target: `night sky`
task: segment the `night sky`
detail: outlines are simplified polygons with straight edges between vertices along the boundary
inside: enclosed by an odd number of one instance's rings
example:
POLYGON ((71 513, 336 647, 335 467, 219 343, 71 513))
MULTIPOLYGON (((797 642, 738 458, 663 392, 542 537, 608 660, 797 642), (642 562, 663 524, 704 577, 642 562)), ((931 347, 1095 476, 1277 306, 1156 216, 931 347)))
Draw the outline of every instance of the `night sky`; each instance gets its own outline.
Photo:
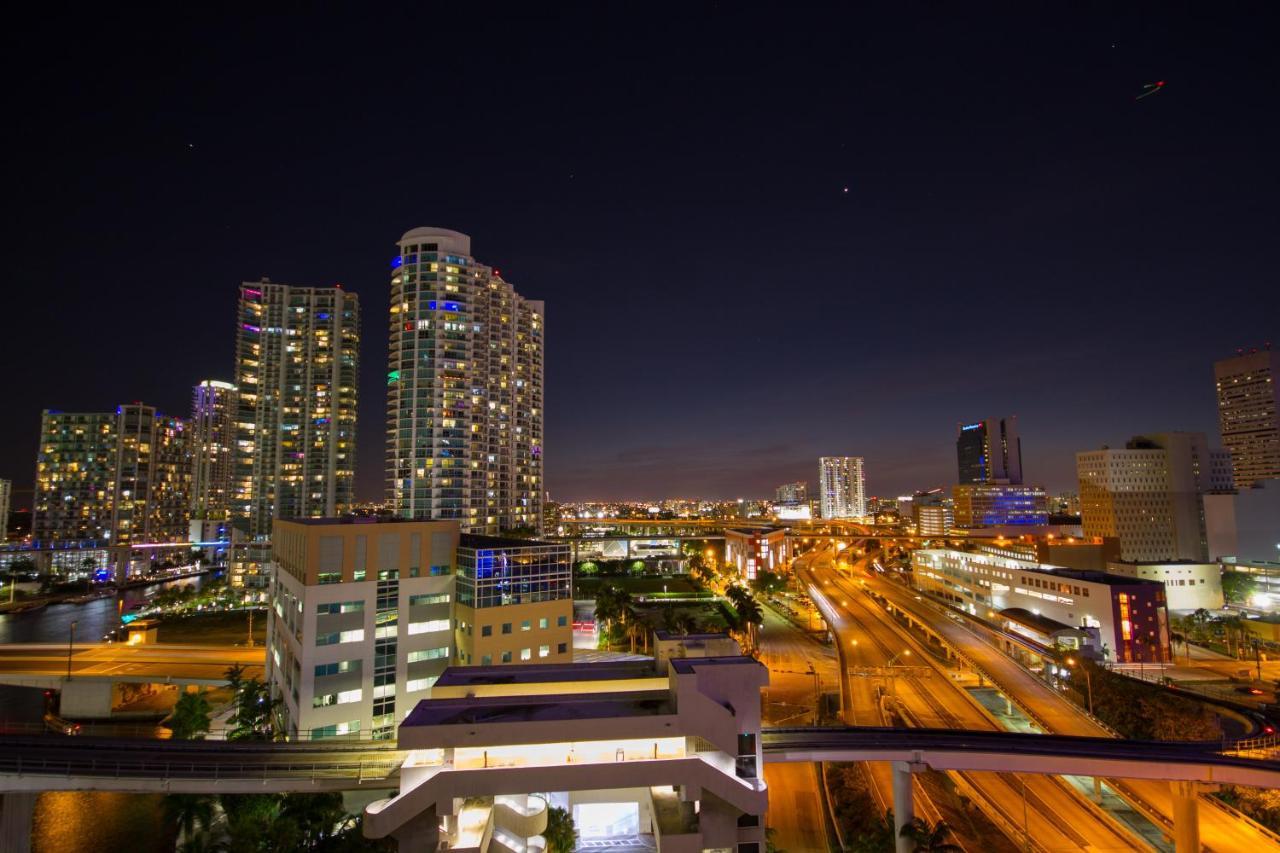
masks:
POLYGON ((194 382, 231 376, 238 283, 263 276, 295 285, 341 285, 360 294, 364 314, 358 476, 361 497, 382 498, 388 266, 403 231, 432 224, 471 233, 475 255, 548 309, 546 481, 554 499, 766 496, 781 481, 815 479, 817 455, 864 455, 872 494, 953 484, 956 421, 1018 414, 1028 481, 1074 489, 1074 453, 1150 430, 1217 430, 1211 360, 1279 338, 1280 66, 1265 5, 1198 3, 1193 13, 1159 4, 881 4, 855 11, 798 11, 799 4, 721 4, 479 7, 466 17, 425 4, 322 17, 299 6, 272 14, 170 5, 160 14, 56 12, 6 27, 6 417, 0 420, 0 475, 30 488, 41 408, 99 411, 136 398, 185 416, 194 382), (1137 102, 1145 84, 1160 79, 1164 90, 1137 102))

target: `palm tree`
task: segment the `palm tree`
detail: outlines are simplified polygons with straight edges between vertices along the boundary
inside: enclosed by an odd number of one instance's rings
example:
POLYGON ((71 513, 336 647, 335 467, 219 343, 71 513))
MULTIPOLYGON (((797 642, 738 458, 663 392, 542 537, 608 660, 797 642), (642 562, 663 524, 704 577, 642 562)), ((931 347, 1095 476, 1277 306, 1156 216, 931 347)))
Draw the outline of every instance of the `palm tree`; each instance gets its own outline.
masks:
POLYGON ((738 613, 746 629, 750 647, 754 650, 758 645, 758 630, 763 621, 763 612, 754 598, 748 597, 737 604, 738 613))
MULTIPOLYGON (((1179 645, 1182 645, 1186 650, 1186 645, 1187 639, 1185 635, 1179 632, 1171 632, 1169 635, 1170 643, 1174 651, 1175 657, 1176 659, 1176 650, 1179 645)), ((1189 650, 1187 650, 1188 660, 1189 665, 1189 650)))
POLYGON ((902 827, 899 836, 911 840, 914 844, 914 850, 918 853, 963 853, 963 848, 958 845, 947 840, 952 834, 952 830, 943 819, 931 825, 926 821, 917 817, 902 827))
POLYGON ((550 853, 572 853, 576 846, 577 840, 577 833, 572 816, 566 809, 558 807, 552 807, 548 810, 547 819, 547 826, 543 833, 543 837, 550 853))
POLYGON ((189 693, 184 692, 179 698, 169 719, 169 725, 174 739, 203 739, 204 735, 209 732, 212 708, 202 692, 189 693))
MULTIPOLYGON (((610 632, 615 623, 627 623, 634 620, 635 612, 630 593, 614 584, 608 584, 603 586, 597 591, 595 601, 595 614, 598 622, 603 622, 610 632)), ((634 633, 631 637, 632 650, 634 651, 634 633)))
POLYGON ((175 827, 179 838, 190 841, 197 837, 197 829, 207 833, 213 822, 214 814, 214 804, 211 796, 192 794, 170 794, 164 797, 163 808, 166 822, 175 827))

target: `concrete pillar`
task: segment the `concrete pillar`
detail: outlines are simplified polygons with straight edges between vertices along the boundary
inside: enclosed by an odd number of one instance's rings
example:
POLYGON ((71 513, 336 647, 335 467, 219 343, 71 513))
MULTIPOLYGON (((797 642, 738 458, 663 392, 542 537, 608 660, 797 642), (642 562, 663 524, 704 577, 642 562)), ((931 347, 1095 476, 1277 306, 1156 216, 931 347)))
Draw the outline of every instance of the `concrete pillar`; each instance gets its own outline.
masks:
POLYGON ((1198 784, 1190 781, 1170 781, 1172 795, 1175 853, 1199 853, 1200 849, 1198 802, 1198 784))
POLYGON ((407 822, 390 834, 397 842, 398 849, 408 851, 416 850, 429 851, 438 850, 440 841, 439 820, 436 809, 433 805, 407 822))
POLYGON ((0 799, 0 850, 4 853, 28 853, 31 849, 31 842, 33 815, 37 792, 5 792, 0 799))
POLYGON ((107 681, 91 681, 79 679, 73 679, 69 681, 64 680, 60 695, 59 707, 61 716, 71 719, 107 719, 111 717, 114 693, 114 685, 107 681))
POLYGON ((914 820, 913 786, 912 775, 913 766, 910 762, 894 761, 892 765, 892 781, 895 847, 896 853, 913 853, 915 846, 914 842, 901 836, 902 829, 914 820))
POLYGON ((1101 804, 1103 800, 1102 780, 1101 777, 1094 776, 1092 779, 1093 785, 1093 798, 1095 802, 1101 804))

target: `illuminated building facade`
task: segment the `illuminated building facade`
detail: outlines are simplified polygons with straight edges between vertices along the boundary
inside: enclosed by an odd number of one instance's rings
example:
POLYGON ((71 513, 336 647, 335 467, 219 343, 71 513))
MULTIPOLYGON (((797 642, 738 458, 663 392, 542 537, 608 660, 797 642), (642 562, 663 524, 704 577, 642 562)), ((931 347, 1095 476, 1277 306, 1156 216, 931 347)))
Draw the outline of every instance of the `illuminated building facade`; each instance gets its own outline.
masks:
POLYGON ((953 487, 953 509, 955 526, 964 529, 1018 525, 1044 525, 1048 523, 1047 496, 1043 487, 1003 484, 969 483, 953 487))
POLYGON ((272 537, 273 581, 270 596, 267 673, 275 695, 282 698, 286 730, 292 735, 318 739, 348 735, 385 739, 394 736, 395 726, 430 687, 454 658, 453 612, 454 583, 453 566, 459 533, 456 523, 349 517, 338 519, 276 520, 272 537))
POLYGON ((174 542, 186 541, 189 533, 191 473, 191 454, 188 425, 183 420, 158 413, 154 407, 138 404, 128 404, 118 408, 116 476, 114 491, 111 540, 115 544, 174 542))
POLYGON ((823 519, 859 518, 866 515, 865 480, 862 457, 820 457, 819 464, 820 513, 823 519))
POLYGON ((458 664, 485 666, 512 663, 572 663, 572 564, 569 545, 463 533, 457 552, 456 605, 458 664))
POLYGON ((1235 487, 1243 489, 1266 479, 1280 479, 1280 384, 1280 353, 1268 348, 1215 362, 1214 367, 1222 441, 1227 451, 1231 454, 1235 487))
POLYGON ((120 406, 115 413, 43 413, 37 464, 33 521, 33 540, 46 543, 94 540, 114 544, 184 542, 189 534, 191 472, 188 425, 180 419, 158 413, 154 407, 137 403, 120 406))
POLYGON ((1088 537, 1115 537, 1120 541, 1121 559, 1130 562, 1156 562, 1176 560, 1203 562, 1209 558, 1209 542, 1205 516, 1205 496, 1232 491, 1231 456, 1225 451, 1211 450, 1203 433, 1165 433, 1132 438, 1123 449, 1105 449, 1076 453, 1083 532, 1088 537))
POLYGON ((807 503, 808 499, 807 488, 807 483, 803 482, 795 482, 779 486, 776 490, 776 502, 787 504, 796 504, 807 503))
POLYGON ((958 425, 957 454, 960 484, 981 483, 1001 483, 1020 484, 1022 480, 1021 450, 1015 417, 1005 417, 958 425))
POLYGON ((51 542, 85 540, 107 540, 111 539, 116 470, 118 417, 113 413, 67 413, 45 410, 42 415, 41 434, 36 466, 32 524, 32 538, 38 542, 51 542))
POLYGON ((7 528, 10 509, 12 489, 12 484, 10 480, 6 479, 0 479, 0 545, 7 540, 7 528))
POLYGON ((955 525, 952 507, 940 501, 935 503, 918 503, 913 506, 913 514, 917 535, 924 536, 937 536, 946 535, 955 525))
POLYGON ((296 287, 264 281, 241 285, 238 312, 236 379, 238 402, 233 516, 247 519, 252 536, 269 535, 273 519, 328 517, 344 513, 353 502, 359 350, 359 307, 356 295, 335 287, 296 287))
POLYGON ((912 582, 919 589, 969 613, 996 623, 1006 611, 1013 611, 1014 622, 1028 628, 1020 610, 1058 623, 1065 627, 1084 629, 1092 638, 1093 654, 1118 662, 1157 662, 1170 660, 1165 586, 1157 581, 1093 571, 1061 568, 984 552, 949 549, 924 549, 913 552, 912 582))
POLYGON ((387 384, 387 497, 398 517, 457 520, 465 532, 492 535, 521 528, 537 530, 543 522, 543 397, 544 303, 525 299, 493 269, 471 256, 470 236, 446 229, 418 227, 402 236, 391 274, 390 342, 387 384))
POLYGON ((754 580, 761 571, 779 572, 789 558, 790 550, 785 528, 726 528, 724 532, 725 542, 725 564, 735 568, 738 577, 745 580, 754 580))
POLYGON ((760 690, 768 685, 769 671, 756 660, 740 656, 697 656, 691 648, 686 656, 671 656, 663 662, 633 661, 509 668, 467 667, 449 669, 398 728, 398 748, 407 751, 395 796, 371 803, 363 813, 366 837, 395 837, 401 850, 473 850, 490 849, 543 851, 548 809, 555 806, 569 811, 582 849, 753 852, 765 850, 765 816, 768 804, 760 736, 760 690))
POLYGON ((193 393, 192 415, 190 423, 192 459, 191 512, 195 519, 225 519, 230 516, 235 478, 236 419, 238 412, 238 395, 234 384, 216 380, 206 380, 195 386, 193 393))

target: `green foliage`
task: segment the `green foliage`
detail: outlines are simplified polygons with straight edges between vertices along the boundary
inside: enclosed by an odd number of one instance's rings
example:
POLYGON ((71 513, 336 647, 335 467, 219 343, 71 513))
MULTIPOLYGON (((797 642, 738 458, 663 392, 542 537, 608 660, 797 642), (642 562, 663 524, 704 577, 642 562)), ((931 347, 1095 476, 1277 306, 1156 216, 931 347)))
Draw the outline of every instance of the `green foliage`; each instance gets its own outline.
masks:
POLYGON ((856 763, 826 763, 825 770, 827 787, 830 793, 834 817, 839 826, 848 849, 860 853, 882 853, 893 850, 894 837, 891 813, 887 819, 879 810, 871 794, 867 778, 861 766, 856 763))
POLYGON ((271 697, 269 687, 257 678, 244 679, 244 666, 236 665, 226 670, 226 677, 235 697, 236 710, 228 721, 231 728, 227 736, 227 740, 274 740, 278 733, 276 725, 277 712, 281 703, 280 699, 271 697))
POLYGON ((197 833, 209 830, 213 826, 214 810, 214 801, 211 796, 191 794, 168 794, 163 800, 164 821, 182 836, 189 839, 195 837, 197 833))
MULTIPOLYGON (((1216 717, 1202 704, 1152 685, 1111 672, 1088 660, 1077 663, 1077 668, 1086 668, 1091 682, 1095 715, 1126 738, 1140 740, 1203 741, 1220 740, 1222 732, 1216 717)), ((1087 682, 1083 671, 1070 682, 1070 690, 1079 704, 1087 706, 1087 682)))
POLYGON ((170 717, 169 724, 174 739, 202 739, 205 734, 209 732, 212 708, 202 692, 184 692, 179 698, 170 717))
POLYGON ((1248 575, 1237 572, 1223 572, 1221 582, 1224 596, 1228 602, 1247 603, 1258 590, 1257 582, 1248 575))
POLYGON ((558 807, 551 807, 548 812, 546 829, 543 835, 550 853, 572 853, 577 843, 577 831, 572 817, 568 810, 558 807))
POLYGON ((780 574, 765 570, 761 570, 755 579, 750 582, 751 587, 757 594, 768 595, 775 594, 782 591, 786 588, 786 581, 780 574))
POLYGON ((963 853, 964 848, 948 840, 953 834, 951 829, 945 821, 941 820, 934 824, 917 817, 903 827, 899 835, 903 838, 909 839, 914 845, 913 849, 919 853, 963 853))

